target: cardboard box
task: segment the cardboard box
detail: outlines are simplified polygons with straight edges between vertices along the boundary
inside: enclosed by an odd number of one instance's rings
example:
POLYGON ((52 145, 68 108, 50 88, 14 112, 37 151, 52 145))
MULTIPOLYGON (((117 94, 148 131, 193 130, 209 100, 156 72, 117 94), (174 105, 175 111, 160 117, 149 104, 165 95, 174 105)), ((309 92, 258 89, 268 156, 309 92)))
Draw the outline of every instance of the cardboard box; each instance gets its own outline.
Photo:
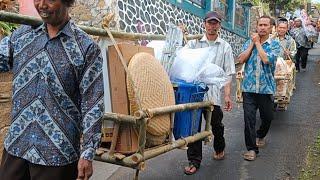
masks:
MULTIPOLYGON (((108 58, 107 62, 109 82, 110 94, 110 98, 111 102, 112 112, 116 113, 130 115, 129 106, 130 104, 128 98, 126 80, 126 73, 114 45, 108 47, 108 58)), ((130 154, 136 152, 138 148, 138 135, 135 127, 129 125, 125 125, 121 124, 119 129, 119 133, 117 138, 117 142, 111 142, 116 144, 115 151, 125 154, 130 154)), ((128 65, 130 60, 136 53, 141 52, 145 52, 154 55, 154 51, 153 48, 124 43, 118 44, 118 45, 118 46, 127 65, 128 65)), ((103 142, 109 142, 113 139, 109 136, 102 139, 103 142)), ((105 134, 111 130, 104 129, 105 134)))
MULTIPOLYGON (((111 100, 112 112, 117 113, 129 115, 129 102, 127 94, 126 81, 126 73, 124 68, 114 46, 109 46, 108 49, 108 63, 107 61, 109 79, 111 100)), ((127 64, 127 66, 130 60, 136 53, 141 52, 146 52, 151 54, 154 55, 154 51, 153 48, 146 47, 129 44, 123 44, 118 44, 118 46, 127 64)))

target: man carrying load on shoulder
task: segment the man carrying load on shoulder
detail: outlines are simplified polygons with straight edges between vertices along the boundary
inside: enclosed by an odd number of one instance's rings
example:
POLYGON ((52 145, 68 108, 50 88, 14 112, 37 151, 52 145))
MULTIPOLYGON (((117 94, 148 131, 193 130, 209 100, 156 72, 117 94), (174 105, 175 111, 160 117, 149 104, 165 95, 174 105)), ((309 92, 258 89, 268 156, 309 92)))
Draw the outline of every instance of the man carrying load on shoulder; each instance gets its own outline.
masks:
POLYGON ((285 60, 290 60, 288 59, 294 60, 297 50, 295 41, 288 33, 289 23, 287 19, 285 18, 279 18, 277 21, 277 31, 275 39, 279 41, 280 43, 281 48, 280 50, 279 57, 281 57, 285 60))
POLYGON ((280 42, 269 37, 272 28, 271 24, 272 20, 269 16, 263 16, 258 19, 257 26, 257 33, 252 33, 251 39, 246 42, 243 47, 243 52, 239 55, 238 59, 240 63, 245 63, 244 72, 244 77, 242 85, 245 129, 244 131, 245 135, 245 142, 247 151, 244 155, 244 159, 251 161, 255 160, 256 156, 259 152, 259 147, 265 146, 265 138, 270 127, 273 116, 273 104, 272 95, 275 93, 276 87, 274 76, 276 61, 280 51, 280 42), (259 108, 260 116, 262 122, 258 132, 255 128, 256 122, 256 113, 259 108))
POLYGON ((76 26, 69 16, 69 9, 74 4, 75 0, 33 0, 34 5, 43 21, 40 26, 22 26, 0 42, 0 73, 12 70, 14 75, 11 120, 11 124, 5 140, 0 171, 0 180, 13 180, 17 179, 26 180, 64 180, 79 179, 88 180, 93 172, 92 161, 101 139, 101 127, 103 111, 103 83, 101 50, 89 35, 76 26))
MULTIPOLYGON (((224 86, 224 96, 225 104, 224 111, 232 111, 231 90, 232 74, 235 74, 235 65, 231 46, 225 41, 219 37, 219 33, 221 26, 221 18, 216 12, 212 11, 207 13, 204 19, 204 25, 206 32, 204 36, 200 39, 194 40, 189 41, 187 45, 183 48, 197 49, 195 48, 203 48, 211 46, 215 52, 212 58, 211 62, 217 65, 223 69, 230 78, 228 83, 224 86)), ((212 157, 217 160, 222 160, 224 157, 225 140, 224 137, 224 126, 222 123, 223 113, 220 107, 221 105, 220 99, 221 93, 219 88, 215 86, 209 86, 208 96, 209 100, 214 102, 215 105, 212 114, 211 124, 214 137, 214 147, 215 151, 212 157)), ((201 140, 194 143, 188 145, 187 155, 189 162, 189 166, 185 167, 184 172, 188 175, 194 174, 199 169, 202 158, 202 142, 201 140)))

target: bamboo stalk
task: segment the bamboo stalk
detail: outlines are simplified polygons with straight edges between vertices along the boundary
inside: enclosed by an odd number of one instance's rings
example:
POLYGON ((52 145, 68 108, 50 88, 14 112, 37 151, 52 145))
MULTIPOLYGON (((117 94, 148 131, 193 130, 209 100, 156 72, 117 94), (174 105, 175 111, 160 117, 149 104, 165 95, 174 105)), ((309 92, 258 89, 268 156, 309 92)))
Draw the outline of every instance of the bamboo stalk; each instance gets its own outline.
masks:
POLYGON ((147 109, 146 111, 149 118, 153 118, 152 117, 161 115, 170 113, 183 111, 188 110, 193 110, 201 108, 209 107, 214 105, 212 102, 208 101, 203 101, 205 102, 200 102, 192 103, 182 104, 170 106, 155 108, 151 109, 147 109))
POLYGON ((116 123, 127 123, 135 125, 137 124, 137 120, 139 120, 139 118, 134 116, 127 115, 114 113, 105 113, 103 117, 103 120, 107 120, 114 121, 116 123))
POLYGON ((146 140, 146 125, 148 120, 149 119, 145 118, 141 120, 140 119, 139 126, 139 138, 138 140, 139 144, 138 153, 142 155, 143 157, 145 148, 146 140))
POLYGON ((186 138, 177 140, 167 145, 155 149, 149 150, 144 153, 144 159, 147 160, 165 153, 170 151, 187 145, 187 144, 195 142, 203 139, 209 136, 211 136, 212 133, 209 131, 204 131, 191 136, 190 136, 186 138))
POLYGON ((212 133, 209 131, 204 131, 191 136, 187 137, 183 139, 180 139, 173 142, 164 146, 145 151, 144 154, 144 158, 140 153, 136 153, 121 160, 116 159, 113 155, 112 157, 109 153, 104 153, 100 156, 95 156, 95 160, 114 164, 118 165, 132 168, 136 169, 139 168, 139 164, 146 160, 147 160, 165 153, 170 151, 187 145, 187 144, 195 142, 203 139, 209 136, 211 136, 212 133))
POLYGON ((94 159, 98 161, 105 162, 122 166, 133 168, 138 168, 139 163, 143 160, 143 158, 141 154, 136 153, 121 160, 119 160, 114 156, 113 156, 108 153, 104 153, 100 156, 95 156, 94 159))
POLYGON ((113 132, 112 140, 110 149, 109 154, 112 155, 114 154, 118 138, 120 125, 119 123, 115 123, 114 127, 113 132))
MULTIPOLYGON (((12 23, 28 25, 35 26, 42 24, 42 20, 39 18, 24 15, 8 12, 2 10, 1 12, 0 10, 0 20, 3 21, 12 23)), ((130 33, 114 31, 110 31, 116 39, 117 38, 131 40, 147 39, 150 40, 165 40, 165 36, 163 35, 150 34, 134 33, 130 33)), ((101 28, 93 27, 78 25, 79 27, 87 33, 91 35, 109 37, 106 30, 105 30, 101 28)), ((192 35, 187 37, 187 39, 196 39, 202 37, 202 35, 192 35)))
POLYGON ((175 113, 171 113, 170 116, 170 127, 169 142, 171 143, 173 139, 173 135, 174 121, 175 113))

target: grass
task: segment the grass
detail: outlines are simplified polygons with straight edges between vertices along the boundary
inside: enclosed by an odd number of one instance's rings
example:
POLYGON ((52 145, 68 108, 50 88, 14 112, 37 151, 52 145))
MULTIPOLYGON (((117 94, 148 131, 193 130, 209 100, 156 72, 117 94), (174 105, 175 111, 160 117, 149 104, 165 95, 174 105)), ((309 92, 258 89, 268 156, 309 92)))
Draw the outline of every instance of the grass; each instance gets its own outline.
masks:
POLYGON ((308 150, 306 159, 306 163, 305 167, 301 170, 299 178, 301 180, 319 180, 320 178, 320 133, 319 133, 313 146, 312 147, 308 147, 308 150))

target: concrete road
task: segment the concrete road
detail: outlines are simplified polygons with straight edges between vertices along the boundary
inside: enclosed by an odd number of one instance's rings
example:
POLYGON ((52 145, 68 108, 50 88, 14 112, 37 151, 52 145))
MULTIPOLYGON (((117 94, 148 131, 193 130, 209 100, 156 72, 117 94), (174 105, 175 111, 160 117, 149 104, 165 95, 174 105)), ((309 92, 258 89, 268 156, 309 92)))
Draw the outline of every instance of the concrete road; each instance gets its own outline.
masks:
MULTIPOLYGON (((261 150, 256 161, 250 162, 243 160, 242 153, 245 152, 244 137, 244 127, 242 107, 235 106, 232 112, 224 114, 225 133, 226 143, 226 159, 222 161, 218 161, 212 160, 212 155, 213 149, 212 144, 203 147, 203 160, 200 168, 197 174, 190 176, 184 175, 183 170, 184 166, 188 164, 185 150, 176 150, 157 157, 146 162, 146 170, 140 173, 140 179, 166 179, 187 179, 244 180, 259 179, 257 180, 293 179, 297 179, 299 173, 303 166, 308 146, 312 145, 320 127, 320 84, 320 64, 316 62, 317 58, 313 57, 308 63, 307 72, 298 73, 297 78, 297 89, 294 93, 287 111, 275 113, 275 118, 272 123, 270 131, 267 137, 267 145, 261 150)), ((133 179, 135 170, 122 167, 115 169, 109 169, 113 172, 111 176, 96 176, 91 179, 98 180, 103 180, 108 179, 112 180, 125 179, 133 179)))

